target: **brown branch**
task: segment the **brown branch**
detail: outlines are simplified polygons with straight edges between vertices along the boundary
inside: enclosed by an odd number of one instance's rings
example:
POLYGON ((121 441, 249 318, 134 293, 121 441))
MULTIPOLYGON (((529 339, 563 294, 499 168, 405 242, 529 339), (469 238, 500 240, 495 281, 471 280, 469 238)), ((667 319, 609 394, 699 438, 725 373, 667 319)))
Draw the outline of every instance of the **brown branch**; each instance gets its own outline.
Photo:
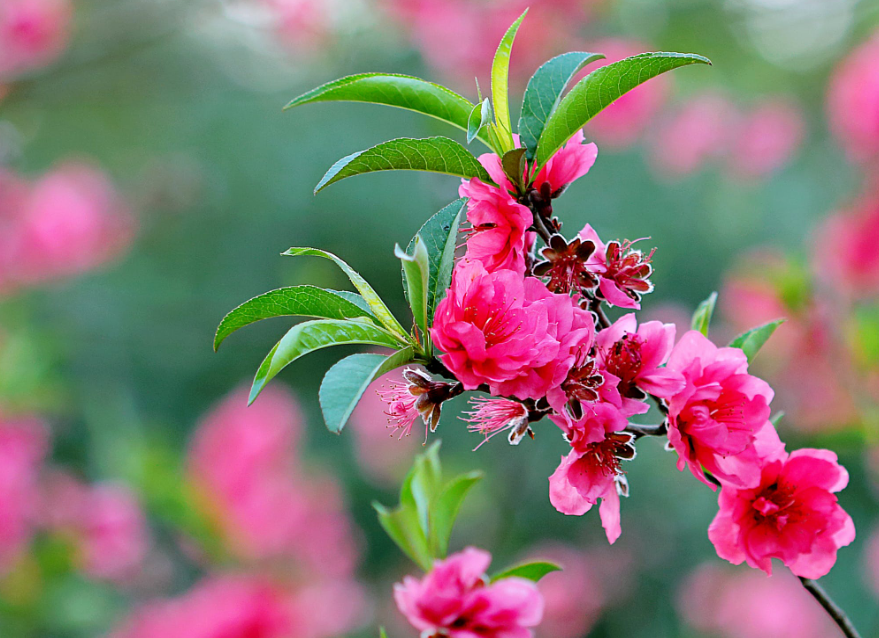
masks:
POLYGON ((799 577, 801 582, 805 588, 821 605, 830 616, 847 638, 862 638, 844 611, 832 600, 824 589, 815 580, 799 577))

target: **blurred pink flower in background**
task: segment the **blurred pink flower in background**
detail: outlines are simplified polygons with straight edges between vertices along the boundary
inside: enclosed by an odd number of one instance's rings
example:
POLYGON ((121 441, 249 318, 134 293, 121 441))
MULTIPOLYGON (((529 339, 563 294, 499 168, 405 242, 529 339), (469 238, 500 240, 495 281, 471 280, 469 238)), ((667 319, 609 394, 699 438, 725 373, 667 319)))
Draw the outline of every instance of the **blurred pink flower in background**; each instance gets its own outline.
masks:
POLYGON ((879 295, 879 192, 866 195, 848 209, 835 213, 828 218, 815 234, 816 274, 834 292, 849 298, 859 299, 879 295))
POLYGON ((56 470, 44 477, 41 520, 47 531, 61 535, 72 543, 74 548, 74 561, 82 571, 93 578, 123 583, 128 582, 137 576, 150 548, 150 537, 145 516, 135 495, 123 485, 109 483, 86 485, 65 472, 56 470))
POLYGON ((286 46, 297 51, 304 52, 315 51, 325 45, 332 32, 332 7, 330 3, 319 0, 258 0, 271 11, 273 20, 273 27, 279 41, 286 46))
POLYGON ((393 383, 402 383, 402 371, 398 370, 380 377, 369 386, 352 414, 348 428, 353 436, 357 461, 363 471, 374 481, 382 485, 395 485, 407 472, 417 451, 422 447, 419 437, 405 437, 401 439, 390 429, 386 403, 376 394, 380 389, 389 387, 393 383))
POLYGON ((879 599, 879 528, 875 528, 866 545, 864 562, 866 579, 875 596, 879 599))
POLYGON ((670 176, 681 176, 698 172, 707 163, 726 153, 732 140, 734 123, 739 117, 737 109, 725 96, 715 93, 705 93, 691 99, 675 110, 673 114, 663 126, 658 127, 652 139, 651 156, 653 164, 660 173, 670 176))
POLYGON ((35 529, 38 514, 37 505, 39 498, 39 476, 44 458, 48 449, 48 434, 43 422, 31 417, 5 417, 0 414, 0 575, 4 572, 27 546, 35 529))
POLYGON ((189 474, 201 498, 199 503, 219 527, 229 550, 241 559, 260 561, 292 561, 294 567, 308 575, 325 577, 350 576, 356 567, 358 551, 353 527, 345 509, 341 490, 334 479, 303 471, 297 444, 302 423, 298 404, 292 395, 278 386, 266 388, 252 407, 247 407, 248 391, 243 388, 231 394, 207 415, 197 429, 189 456, 189 474))
POLYGON ((12 79, 17 75, 49 64, 61 54, 67 45, 70 27, 72 8, 70 0, 3 0, 0 4, 0 82, 12 79))
POLYGON ((735 570, 711 562, 700 567, 685 580, 678 592, 677 605, 680 616, 697 631, 725 638, 823 638, 834 634, 836 628, 810 595, 792 575, 782 570, 769 577, 750 570, 735 570))
MULTIPOLYGON (((662 76, 638 87, 620 98, 593 118, 585 127, 586 137, 597 141, 600 146, 616 149, 624 149, 634 144, 654 120, 667 96, 670 78, 662 76)), ((617 38, 610 38, 589 43, 584 50, 604 53, 607 58, 591 65, 586 70, 590 72, 605 65, 633 55, 652 50, 649 45, 633 40, 617 38)))
POLYGON ((115 257, 126 248, 132 237, 133 221, 109 180, 101 171, 87 164, 68 162, 54 169, 30 185, 14 175, 0 176, 0 186, 8 192, 0 192, 0 290, 12 290, 24 286, 34 285, 80 274, 95 268, 115 257))
POLYGON ((831 130, 845 150, 850 159, 857 162, 865 162, 875 159, 879 153, 879 35, 874 34, 872 38, 849 54, 837 67, 830 82, 827 103, 827 107, 831 130))
POLYGON ((799 107, 791 101, 777 98, 766 100, 744 115, 735 130, 729 160, 730 169, 735 176, 745 179, 754 179, 768 176, 787 164, 799 149, 805 136, 805 126, 804 117, 799 107))

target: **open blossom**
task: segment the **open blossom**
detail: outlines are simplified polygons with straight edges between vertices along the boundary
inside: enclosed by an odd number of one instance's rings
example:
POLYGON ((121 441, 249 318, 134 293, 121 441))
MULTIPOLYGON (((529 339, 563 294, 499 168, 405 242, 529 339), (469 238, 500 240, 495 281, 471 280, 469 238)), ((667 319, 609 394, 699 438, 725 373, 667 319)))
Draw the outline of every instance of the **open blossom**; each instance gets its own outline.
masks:
POLYGON ((395 382, 387 388, 378 391, 379 395, 388 405, 389 424, 400 430, 400 438, 408 436, 415 420, 420 416, 425 426, 425 440, 429 431, 434 432, 438 426, 443 402, 463 392, 461 385, 434 381, 430 375, 420 369, 406 368, 403 373, 405 383, 395 382))
POLYGON ((879 293, 879 194, 871 194, 865 197, 850 210, 836 213, 826 220, 815 237, 817 259, 815 266, 818 276, 837 292, 856 299, 873 297, 879 293))
POLYGON ((590 348, 594 337, 594 323, 591 315, 577 306, 570 296, 550 293, 540 281, 534 278, 524 278, 512 271, 504 270, 488 273, 479 262, 461 261, 455 268, 451 287, 446 298, 438 305, 431 333, 435 343, 445 353, 439 357, 469 391, 486 382, 495 395, 523 398, 540 398, 564 380, 579 350, 590 348))
POLYGON ((628 486, 621 465, 621 461, 634 459, 635 453, 632 434, 621 432, 628 423, 615 407, 601 403, 589 407, 582 418, 575 422, 555 416, 551 417, 563 430, 572 448, 549 479, 550 487, 550 501, 557 510, 568 515, 583 515, 601 500, 599 512, 609 542, 614 543, 621 533, 619 495, 628 495, 628 486))
POLYGON ((602 242, 590 224, 586 225, 579 234, 581 241, 594 243, 595 249, 587 261, 587 266, 599 279, 599 293, 610 305, 630 309, 640 309, 640 300, 643 295, 652 292, 653 286, 649 279, 652 272, 651 259, 653 254, 644 255, 640 251, 632 249, 633 242, 612 241, 606 244, 602 242))
POLYGON ((685 621, 698 631, 724 638, 824 638, 833 634, 836 630, 829 618, 796 578, 782 570, 769 577, 749 570, 743 571, 730 569, 714 562, 703 565, 686 579, 678 594, 678 611, 685 621))
POLYGON ((788 455, 782 452, 767 459, 763 465, 759 483, 755 486, 740 489, 726 484, 719 494, 719 511, 709 527, 709 536, 719 556, 735 564, 744 562, 769 574, 772 570, 771 558, 778 558, 798 576, 815 579, 825 576, 835 563, 838 549, 851 543, 855 537, 855 529, 851 518, 838 503, 836 494, 848 484, 848 472, 838 464, 836 454, 828 450, 800 449, 788 455))
POLYGON ((872 534, 867 544, 865 560, 866 574, 867 581, 876 597, 879 598, 879 527, 872 534))
POLYGON ((533 636, 532 628, 540 623, 543 613, 543 599, 535 583, 519 577, 506 578, 490 584, 486 575, 491 559, 489 552, 470 547, 443 560, 436 560, 431 571, 420 580, 410 576, 394 586, 394 597, 399 610, 424 638, 436 638, 440 636, 451 638, 529 638, 533 636))
POLYGON ((874 34, 872 38, 851 53, 834 72, 829 86, 827 108, 832 131, 851 159, 861 162, 868 161, 879 155, 879 118, 875 117, 879 109, 879 34, 874 34))
POLYGON ((645 393, 667 399, 683 390, 685 382, 680 372, 661 367, 666 363, 674 345, 675 325, 653 321, 642 323, 639 327, 634 312, 620 318, 609 327, 599 332, 596 337, 596 349, 599 365, 619 380, 614 387, 622 399, 623 411, 627 414, 642 414, 648 410, 645 393))
POLYGON ((70 0, 4 0, 0 5, 0 82, 12 79, 18 74, 44 66, 54 61, 66 47, 68 41, 72 11, 70 0))
POLYGON ((683 375, 686 386, 669 400, 669 442, 678 454, 678 468, 682 470, 688 467, 695 477, 707 485, 715 487, 704 474, 706 469, 723 483, 745 487, 759 482, 763 454, 781 445, 769 419, 770 411, 769 404, 775 394, 766 382, 749 374, 747 357, 739 348, 719 348, 697 331, 689 331, 683 336, 670 355, 666 369, 683 375))

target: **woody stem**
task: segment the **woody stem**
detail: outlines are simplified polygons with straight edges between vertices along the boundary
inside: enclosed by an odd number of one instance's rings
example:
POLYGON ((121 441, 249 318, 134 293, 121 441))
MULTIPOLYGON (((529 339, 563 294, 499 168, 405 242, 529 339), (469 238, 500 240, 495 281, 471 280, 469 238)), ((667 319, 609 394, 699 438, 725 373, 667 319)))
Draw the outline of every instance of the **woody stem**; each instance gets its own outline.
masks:
POLYGON ((844 611, 832 600, 824 589, 819 585, 817 581, 811 579, 800 577, 800 580, 805 588, 821 605, 830 616, 847 638, 862 638, 844 611))

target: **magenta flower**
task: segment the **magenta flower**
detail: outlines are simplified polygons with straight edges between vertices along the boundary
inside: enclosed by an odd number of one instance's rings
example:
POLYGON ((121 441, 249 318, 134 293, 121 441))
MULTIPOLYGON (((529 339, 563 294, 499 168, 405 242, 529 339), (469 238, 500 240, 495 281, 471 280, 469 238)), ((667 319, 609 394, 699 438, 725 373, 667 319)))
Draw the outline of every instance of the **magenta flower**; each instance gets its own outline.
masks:
POLYGON ((753 179, 765 177, 780 169, 791 160, 799 148, 805 135, 805 126, 804 117, 799 106, 786 100, 775 99, 766 101, 744 116, 736 132, 730 155, 730 167, 734 175, 746 179, 753 179))
POLYGON ((485 184, 476 177, 460 185, 459 194, 463 197, 469 197, 467 218, 472 227, 467 231, 467 249, 466 258, 482 262, 488 272, 503 269, 512 270, 520 274, 524 273, 527 250, 533 242, 533 235, 526 232, 533 222, 533 216, 528 208, 518 203, 506 192, 499 188, 485 184))
POLYGON ((499 398, 492 398, 478 397, 471 400, 471 406, 475 408, 467 413, 468 430, 482 434, 484 438, 483 442, 478 445, 476 449, 491 438, 502 431, 511 430, 510 442, 516 445, 527 430, 529 413, 526 407, 520 402, 499 398))
POLYGON ((620 465, 621 461, 634 459, 635 453, 632 434, 621 432, 627 425, 627 421, 615 407, 600 402, 589 407, 582 419, 576 422, 559 416, 551 417, 563 430, 572 448, 549 479, 550 485, 550 501, 558 511, 567 515, 583 515, 601 500, 600 515, 609 543, 614 543, 621 533, 619 495, 628 495, 628 485, 620 465))
POLYGON ((543 599, 535 583, 519 577, 508 578, 489 584, 486 573, 492 558, 488 552, 470 547, 443 560, 437 560, 429 573, 420 580, 410 576, 394 586, 394 596, 399 610, 424 638, 530 638, 534 635, 531 629, 540 623, 543 613, 543 599))
POLYGON ((71 3, 67 0, 4 0, 0 6, 0 82, 11 80, 18 74, 44 66, 55 60, 66 47, 69 35, 71 18, 71 3))
POLYGON ((852 210, 836 213, 828 218, 816 234, 815 249, 817 256, 815 265, 818 276, 843 295, 856 299, 869 298, 879 294, 879 193, 871 193, 853 206, 852 210))
POLYGON ((769 404, 774 394, 769 385, 760 379, 749 374, 746 355, 737 348, 719 348, 697 331, 689 331, 684 335, 671 353, 667 366, 667 370, 683 375, 686 386, 669 400, 669 442, 678 454, 678 470, 688 467, 696 478, 715 489, 704 473, 706 469, 723 483, 743 487, 755 484, 759 481, 764 450, 776 450, 781 444, 769 419, 770 413, 769 404))
POLYGON ((653 252, 646 255, 632 248, 633 243, 629 241, 612 241, 605 245, 590 224, 586 224, 578 237, 583 241, 590 241, 597 247, 587 261, 587 267, 599 277, 599 290, 602 296, 610 305, 630 309, 640 309, 640 300, 643 295, 652 292, 654 286, 649 280, 652 270, 651 261, 653 252))
POLYGON ((879 118, 875 117, 879 109, 879 34, 875 34, 872 38, 851 53, 834 72, 829 87, 827 102, 827 109, 832 131, 851 159, 860 162, 870 161, 879 153, 879 118))
POLYGON ((615 387, 621 397, 623 412, 629 415, 646 413, 648 409, 645 393, 667 399, 684 389, 685 384, 682 374, 664 367, 674 346, 676 326, 653 321, 638 325, 634 312, 622 317, 609 327, 599 332, 596 337, 597 358, 601 367, 619 380, 615 387))
POLYGON ((503 270, 490 273, 478 262, 461 261, 456 267, 449 293, 437 307, 431 334, 437 347, 445 352, 440 358, 469 391, 487 383, 495 395, 539 399, 564 380, 580 349, 591 347, 594 336, 594 324, 591 315, 578 307, 572 297, 550 293, 540 281, 534 278, 523 278, 513 271, 503 270))
POLYGON ((719 556, 735 564, 744 562, 769 574, 772 570, 771 558, 778 558, 798 576, 815 579, 825 576, 835 563, 838 549, 851 543, 855 537, 855 529, 851 518, 838 503, 836 494, 848 484, 848 472, 838 464, 836 454, 828 450, 802 449, 788 455, 783 453, 768 459, 763 467, 759 482, 756 486, 741 489, 726 484, 719 494, 719 511, 709 527, 709 536, 719 556))
POLYGON ((539 191, 548 191, 555 197, 579 178, 587 174, 597 159, 598 149, 596 143, 585 143, 585 136, 582 130, 578 130, 570 140, 550 158, 534 179, 534 188, 539 191))
POLYGON ((436 430, 441 416, 442 402, 460 394, 463 390, 460 385, 434 381, 430 375, 420 369, 406 368, 403 372, 404 382, 393 382, 388 388, 377 391, 379 395, 388 405, 387 415, 390 426, 400 430, 399 438, 409 435, 414 422, 420 415, 425 425, 425 441, 429 433, 436 430))

